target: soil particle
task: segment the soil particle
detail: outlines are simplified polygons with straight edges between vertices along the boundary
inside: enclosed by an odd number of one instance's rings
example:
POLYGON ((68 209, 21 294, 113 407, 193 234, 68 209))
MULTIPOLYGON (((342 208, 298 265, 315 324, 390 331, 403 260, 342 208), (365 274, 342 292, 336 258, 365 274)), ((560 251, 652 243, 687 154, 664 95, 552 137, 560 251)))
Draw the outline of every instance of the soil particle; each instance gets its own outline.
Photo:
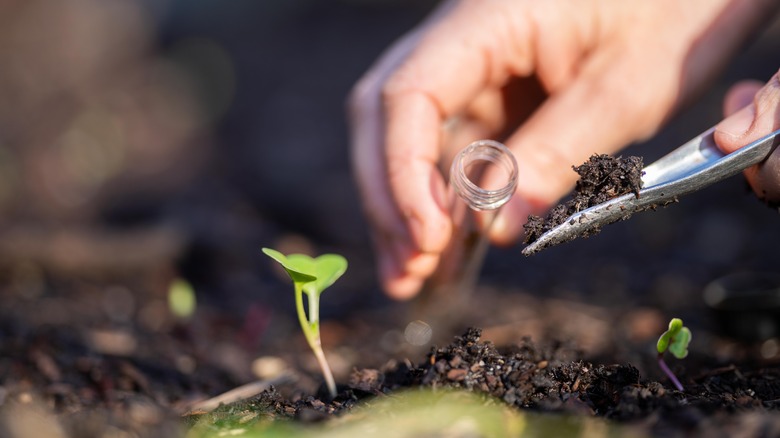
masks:
POLYGON ((380 389, 385 379, 384 374, 375 369, 354 369, 350 377, 349 384, 350 387, 361 390, 362 391, 369 392, 380 389))
MULTIPOLYGON (((567 201, 552 208, 545 218, 530 214, 524 227, 525 231, 525 238, 524 243, 529 244, 538 239, 541 235, 560 224, 573 214, 627 193, 633 193, 638 197, 642 185, 643 161, 641 157, 634 156, 624 157, 613 157, 603 154, 594 154, 588 161, 579 166, 573 166, 574 171, 578 173, 580 178, 576 185, 572 198, 567 201)), ((598 229, 589 234, 598 233, 598 229)))

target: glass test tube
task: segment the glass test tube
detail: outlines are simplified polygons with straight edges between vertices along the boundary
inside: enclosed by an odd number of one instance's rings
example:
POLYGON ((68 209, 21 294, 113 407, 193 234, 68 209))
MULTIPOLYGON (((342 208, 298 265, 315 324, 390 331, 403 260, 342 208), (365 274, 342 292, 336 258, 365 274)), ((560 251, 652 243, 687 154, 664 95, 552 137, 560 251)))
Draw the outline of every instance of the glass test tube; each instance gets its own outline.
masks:
POLYGON ((426 283, 421 294, 420 305, 416 312, 420 319, 435 322, 447 316, 454 317, 458 307, 465 304, 474 289, 489 245, 487 233, 499 210, 513 196, 517 182, 517 163, 511 151, 501 143, 491 140, 482 140, 471 143, 454 158, 450 171, 449 199, 451 216, 453 221, 453 232, 450 244, 443 254, 436 271, 426 283), (485 186, 483 177, 487 171, 493 172, 490 185, 485 186), (474 215, 480 215, 481 231, 476 226, 474 215))

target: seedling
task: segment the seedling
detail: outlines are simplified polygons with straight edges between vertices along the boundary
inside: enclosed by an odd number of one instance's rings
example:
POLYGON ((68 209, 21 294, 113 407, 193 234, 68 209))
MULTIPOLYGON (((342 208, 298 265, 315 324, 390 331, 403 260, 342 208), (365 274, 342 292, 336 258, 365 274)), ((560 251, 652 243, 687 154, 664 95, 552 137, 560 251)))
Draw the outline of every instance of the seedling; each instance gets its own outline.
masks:
POLYGON ((684 359, 688 354, 688 346, 692 337, 691 331, 683 325, 682 319, 674 318, 670 321, 668 330, 663 333, 657 342, 658 360, 659 366, 670 379, 679 391, 683 391, 683 386, 662 358, 664 354, 668 349, 677 359, 684 359))
POLYGON ((262 248, 264 253, 282 265, 294 283, 296 308, 299 321, 305 336, 319 364, 326 382, 331 397, 335 398, 337 394, 335 382, 321 346, 319 319, 319 301, 321 293, 335 282, 347 270, 347 262, 345 258, 336 254, 325 254, 315 258, 302 254, 291 254, 286 256, 278 251, 268 248, 262 248), (303 303, 303 296, 304 292, 308 298, 308 316, 303 303))

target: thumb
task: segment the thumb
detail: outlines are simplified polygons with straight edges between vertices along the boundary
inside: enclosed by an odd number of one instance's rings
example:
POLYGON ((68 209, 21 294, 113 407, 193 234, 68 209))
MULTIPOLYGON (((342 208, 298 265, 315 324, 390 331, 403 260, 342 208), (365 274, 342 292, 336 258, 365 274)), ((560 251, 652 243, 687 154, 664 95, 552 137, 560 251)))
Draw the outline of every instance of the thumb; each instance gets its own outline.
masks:
MULTIPOLYGON (((726 153, 730 153, 780 128, 780 71, 761 87, 753 83, 743 82, 733 87, 727 95, 724 106, 724 111, 727 115, 731 112, 740 104, 748 104, 724 119, 717 127, 714 134, 715 143, 726 153), (750 98, 751 91, 755 95, 750 98)), ((780 152, 776 149, 770 157, 762 163, 746 170, 745 175, 749 183, 759 198, 772 202, 780 202, 780 152)))
POLYGON ((732 115, 742 108, 747 106, 752 103, 757 93, 763 86, 764 82, 756 80, 745 80, 737 83, 729 89, 724 99, 723 108, 724 117, 728 117, 732 115))

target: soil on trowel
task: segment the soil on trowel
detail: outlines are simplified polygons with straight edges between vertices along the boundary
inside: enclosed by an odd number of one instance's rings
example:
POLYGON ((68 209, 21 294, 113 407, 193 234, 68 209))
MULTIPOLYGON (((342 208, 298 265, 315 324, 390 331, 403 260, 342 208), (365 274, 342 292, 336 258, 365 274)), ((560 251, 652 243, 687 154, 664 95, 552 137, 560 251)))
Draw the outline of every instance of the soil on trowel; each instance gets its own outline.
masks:
MULTIPOLYGON (((571 215, 624 194, 633 193, 638 197, 642 186, 643 164, 643 158, 636 156, 622 157, 614 157, 604 154, 593 154, 588 161, 579 166, 573 166, 574 171, 578 173, 580 178, 576 185, 573 195, 569 200, 552 208, 545 218, 529 214, 527 222, 524 226, 525 234, 524 243, 529 244, 534 242, 544 233, 563 223, 571 215)), ((598 233, 598 228, 582 236, 586 237, 598 233)))
POLYGON ((469 390, 493 400, 498 399, 515 408, 607 418, 622 422, 645 422, 654 433, 675 430, 724 432, 718 428, 736 427, 743 431, 753 428, 780 431, 780 419, 777 415, 753 416, 747 420, 736 414, 752 409, 765 413, 780 409, 780 369, 765 368, 758 372, 740 369, 735 366, 712 370, 693 377, 680 375, 686 386, 682 392, 655 382, 642 379, 638 370, 630 364, 596 365, 583 361, 580 353, 572 345, 558 342, 538 344, 525 337, 516 345, 498 348, 488 341, 480 341, 481 329, 471 328, 445 348, 434 347, 420 364, 414 365, 408 361, 392 363, 382 370, 364 369, 353 371, 348 385, 342 388, 336 400, 328 401, 325 395, 300 397, 296 400, 287 400, 274 389, 264 392, 253 403, 264 408, 269 416, 304 421, 320 420, 348 411, 364 398, 386 395, 403 388, 456 388, 469 390))

